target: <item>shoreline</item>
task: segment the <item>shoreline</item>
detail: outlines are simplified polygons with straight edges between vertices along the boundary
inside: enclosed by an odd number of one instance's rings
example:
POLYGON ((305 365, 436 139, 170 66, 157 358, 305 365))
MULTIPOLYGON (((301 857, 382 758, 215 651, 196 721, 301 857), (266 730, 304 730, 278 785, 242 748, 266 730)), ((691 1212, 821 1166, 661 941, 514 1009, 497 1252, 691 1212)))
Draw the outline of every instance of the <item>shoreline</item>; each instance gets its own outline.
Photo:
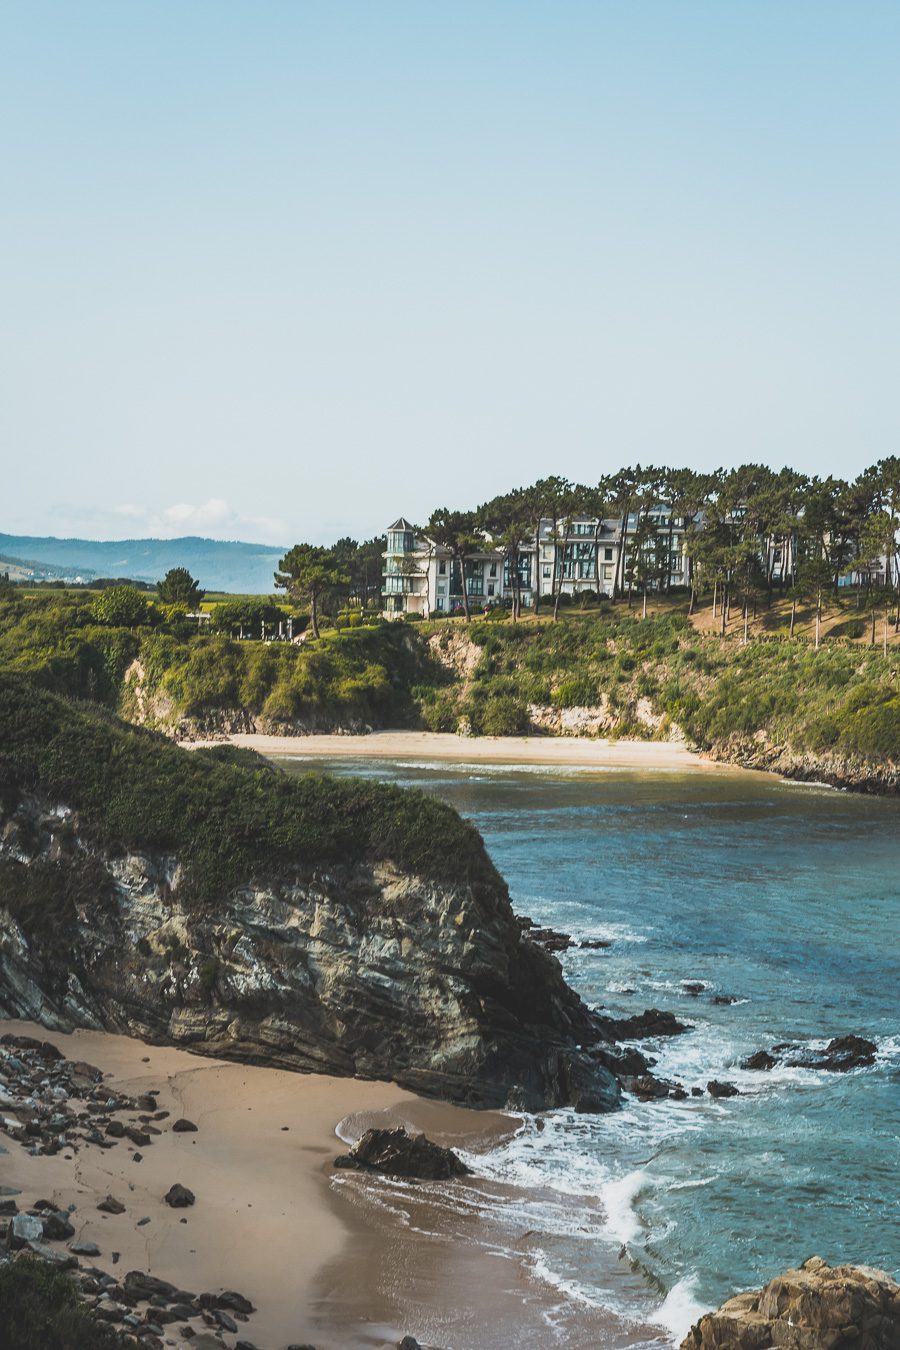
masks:
MULTIPOLYGON (((455 734, 404 730, 372 732, 358 735, 336 733, 282 736, 259 733, 232 733, 223 742, 274 757, 393 759, 424 759, 460 763, 526 764, 603 770, 609 768, 660 771, 674 770, 739 771, 737 766, 719 763, 676 742, 528 736, 508 737, 461 737, 455 734)), ((181 742, 187 748, 206 748, 223 743, 221 738, 181 742)))
MULTIPOLYGON (((70 1213, 77 1242, 96 1242, 101 1254, 80 1262, 120 1278, 137 1269, 195 1292, 237 1290, 256 1307, 235 1334, 218 1332, 228 1350, 242 1337, 264 1350, 302 1341, 324 1350, 394 1347, 409 1333, 427 1350, 452 1344, 459 1350, 505 1350, 511 1334, 526 1345, 561 1316, 570 1323, 565 1343, 574 1350, 672 1344, 659 1326, 637 1326, 604 1308, 573 1303, 541 1277, 533 1259, 538 1233, 517 1231, 519 1207, 532 1193, 482 1174, 476 1160, 517 1133, 520 1119, 500 1112, 476 1111, 416 1096, 391 1083, 296 1073, 217 1060, 107 1032, 84 1030, 62 1033, 23 1020, 1 1019, 0 1031, 51 1042, 69 1059, 95 1063, 112 1092, 134 1096, 155 1092, 161 1110, 171 1112, 149 1144, 138 1150, 124 1137, 107 1150, 79 1141, 50 1156, 34 1156, 4 1134, 0 1171, 5 1185, 16 1189, 20 1212, 43 1196, 70 1213), (475 1175, 456 1183, 421 1185, 333 1169, 333 1159, 369 1127, 401 1124, 425 1132, 437 1142, 464 1150, 475 1165, 475 1175), (170 1210, 161 1198, 175 1181, 195 1192, 197 1202, 186 1210, 170 1210), (110 1193, 125 1205, 124 1214, 98 1212, 97 1202, 110 1193), (171 1123, 182 1115, 197 1124, 196 1133, 172 1132, 171 1123)), ((609 1286, 614 1289, 628 1273, 609 1262, 609 1286)), ((165 1329, 175 1345, 188 1345, 175 1325, 165 1329)))

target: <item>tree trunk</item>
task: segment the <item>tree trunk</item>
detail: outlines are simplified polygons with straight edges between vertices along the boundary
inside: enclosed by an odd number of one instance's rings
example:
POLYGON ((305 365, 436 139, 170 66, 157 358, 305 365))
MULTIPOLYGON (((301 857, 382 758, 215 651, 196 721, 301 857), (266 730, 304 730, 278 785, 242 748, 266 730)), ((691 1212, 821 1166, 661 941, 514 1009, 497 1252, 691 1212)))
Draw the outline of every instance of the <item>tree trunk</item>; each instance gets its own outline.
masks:
POLYGON ((690 598, 688 615, 691 616, 695 613, 696 595, 696 590, 692 579, 690 591, 690 598))
POLYGON ((815 647, 818 651, 820 644, 821 607, 821 590, 817 591, 815 621, 815 647))
POLYGON ((794 636, 796 613, 796 600, 792 599, 790 623, 790 637, 793 638, 794 636))
POLYGON ((718 578, 715 578, 714 583, 713 602, 712 613, 714 619, 717 615, 718 589, 718 578))
POLYGON ((749 637, 749 607, 745 598, 743 616, 744 621, 743 638, 743 644, 745 647, 748 643, 749 637))
POLYGON ((727 584, 723 582, 723 593, 720 607, 721 619, 720 633, 724 638, 726 631, 727 590, 727 584))
POLYGON ((459 560, 462 596, 465 620, 467 624, 471 621, 467 583, 465 572, 465 559, 464 555, 460 555, 459 560))
POLYGON ((887 611, 884 616, 883 635, 883 652, 885 657, 887 657, 888 651, 888 627, 889 621, 887 611))
POLYGON ((320 635, 318 625, 318 597, 316 591, 310 592, 310 619, 312 632, 314 639, 319 639, 320 635))
POLYGON ((647 615, 647 590, 645 584, 643 591, 642 619, 646 619, 647 615))

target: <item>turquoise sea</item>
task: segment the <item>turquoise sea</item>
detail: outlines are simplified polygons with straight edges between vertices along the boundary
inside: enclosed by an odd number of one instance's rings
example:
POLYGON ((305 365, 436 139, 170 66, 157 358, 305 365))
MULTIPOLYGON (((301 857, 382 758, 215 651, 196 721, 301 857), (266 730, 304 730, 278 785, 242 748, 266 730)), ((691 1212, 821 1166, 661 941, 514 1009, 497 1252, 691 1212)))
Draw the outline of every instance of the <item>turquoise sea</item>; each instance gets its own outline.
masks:
MULTIPOLYGON (((683 1036, 640 1045, 658 1059, 656 1072, 692 1087, 717 1077, 737 1084, 740 1097, 628 1104, 614 1116, 582 1117, 563 1111, 548 1114, 542 1128, 527 1118, 515 1139, 478 1164, 498 1180, 530 1188, 530 1264, 559 1294, 558 1319, 548 1322, 548 1343, 565 1343, 569 1315, 580 1305, 607 1307, 626 1322, 653 1322, 673 1344, 698 1312, 812 1255, 900 1270, 900 804, 746 773, 591 771, 335 760, 326 768, 420 787, 450 803, 477 824, 520 912, 579 937, 611 939, 608 950, 573 950, 561 958, 568 978, 586 1001, 619 1016, 649 1007, 670 1009, 695 1027, 683 1036), (867 1036, 880 1046, 876 1066, 844 1074, 781 1068, 765 1074, 742 1071, 738 1061, 754 1050, 788 1040, 816 1046, 849 1031, 867 1036), (690 996, 683 983, 702 982, 703 994, 690 996), (716 993, 739 1000, 727 1006, 713 1003, 716 993)), ((496 1223, 513 1222, 496 1199, 485 1195, 496 1223)))

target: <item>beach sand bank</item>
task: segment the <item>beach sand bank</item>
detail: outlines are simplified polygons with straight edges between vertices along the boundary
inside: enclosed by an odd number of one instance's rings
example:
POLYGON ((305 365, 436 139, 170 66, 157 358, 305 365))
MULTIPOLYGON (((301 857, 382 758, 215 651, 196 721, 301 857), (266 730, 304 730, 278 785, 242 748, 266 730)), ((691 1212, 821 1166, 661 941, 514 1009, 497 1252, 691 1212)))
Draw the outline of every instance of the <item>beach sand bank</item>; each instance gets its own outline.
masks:
MULTIPOLYGON (((199 1293, 235 1288, 257 1307, 236 1335, 221 1333, 224 1346, 243 1338, 263 1350, 307 1342, 321 1349, 394 1346, 409 1332, 425 1346, 472 1350, 498 1350, 507 1345, 556 1345, 551 1326, 561 1317, 570 1325, 564 1343, 572 1349, 666 1344, 657 1327, 644 1334, 593 1308, 560 1309, 560 1293, 535 1276, 528 1258, 535 1234, 491 1233, 483 1204, 515 1206, 522 1198, 513 1188, 475 1178, 433 1189, 332 1170, 333 1158, 371 1124, 404 1123, 477 1157, 518 1128, 514 1117, 476 1112, 417 1098, 392 1084, 306 1075, 213 1060, 107 1033, 79 1030, 67 1036, 21 1021, 0 1021, 0 1031, 49 1039, 70 1059, 86 1060, 103 1070, 109 1088, 134 1096, 157 1089, 159 1107, 172 1113, 150 1146, 138 1150, 125 1138, 108 1151, 86 1145, 48 1157, 32 1157, 15 1141, 5 1139, 0 1169, 3 1184, 20 1190, 20 1210, 44 1196, 62 1209, 74 1204, 75 1240, 97 1242, 102 1256, 82 1261, 119 1276, 138 1269, 199 1293), (193 1190, 197 1202, 187 1210, 170 1210, 162 1198, 175 1181, 193 1190), (121 1215, 103 1214, 95 1204, 110 1193, 127 1207, 121 1215), (181 1115, 198 1124, 197 1133, 173 1133, 169 1127, 181 1115)), ((165 1329, 172 1344, 185 1345, 174 1325, 165 1329)))
MULTIPOLYGON (((619 768, 645 770, 671 770, 702 769, 714 772, 736 772, 732 767, 720 765, 674 742, 608 740, 574 737, 461 737, 455 734, 414 731, 388 731, 357 735, 274 736, 255 733, 238 733, 226 738, 232 744, 252 749, 268 756, 433 760, 473 763, 516 764, 595 768, 619 768)), ((217 743, 209 740, 184 743, 193 748, 217 743)))

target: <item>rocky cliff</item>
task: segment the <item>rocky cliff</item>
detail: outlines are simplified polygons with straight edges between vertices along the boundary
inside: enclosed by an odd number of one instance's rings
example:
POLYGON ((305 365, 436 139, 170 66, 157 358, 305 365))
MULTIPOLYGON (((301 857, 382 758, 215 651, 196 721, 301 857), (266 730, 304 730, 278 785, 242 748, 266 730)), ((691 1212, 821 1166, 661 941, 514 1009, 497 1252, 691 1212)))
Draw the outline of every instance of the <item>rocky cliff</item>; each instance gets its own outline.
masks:
POLYGON ((0 1011, 55 1027, 92 1026, 185 1045, 200 1052, 297 1069, 391 1079, 418 1091, 476 1105, 540 1107, 568 1103, 592 1110, 615 1106, 619 1090, 610 1073, 579 1048, 602 1038, 598 1023, 564 982, 558 963, 519 931, 503 881, 489 862, 477 833, 447 807, 398 789, 318 778, 306 781, 185 750, 8 681, 0 694, 0 1011))

